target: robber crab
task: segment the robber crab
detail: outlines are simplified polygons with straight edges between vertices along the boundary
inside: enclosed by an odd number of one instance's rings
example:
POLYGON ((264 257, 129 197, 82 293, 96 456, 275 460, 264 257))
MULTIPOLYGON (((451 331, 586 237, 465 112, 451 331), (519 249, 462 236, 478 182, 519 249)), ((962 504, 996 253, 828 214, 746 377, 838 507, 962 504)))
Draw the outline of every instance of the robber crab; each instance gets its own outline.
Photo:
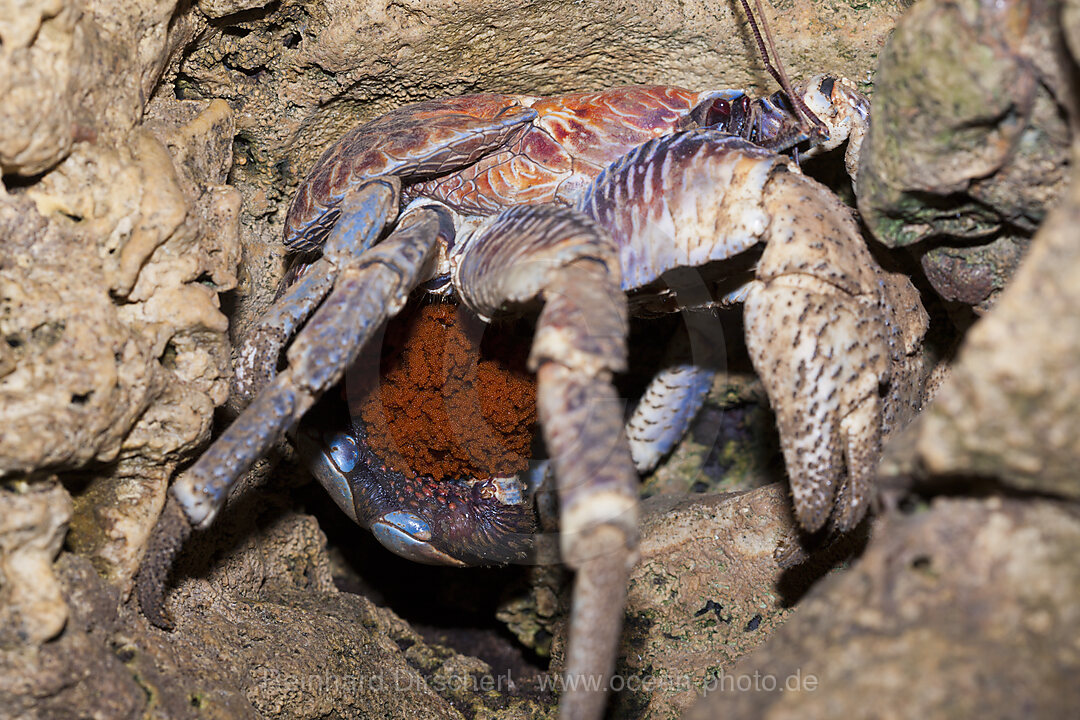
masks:
MULTIPOLYGON (((694 92, 668 87, 632 87, 555 97, 480 95, 430 101, 404 107, 352 130, 327 151, 301 186, 286 217, 286 246, 308 254, 240 351, 236 389, 252 403, 175 485, 158 534, 174 549, 189 527, 209 524, 236 479, 336 384, 375 331, 421 286, 455 296, 481 318, 492 318, 538 299, 542 302, 529 361, 537 376, 538 415, 560 495, 562 560, 577 570, 567 674, 609 674, 613 668, 626 580, 637 536, 636 469, 647 469, 683 434, 710 381, 711 370, 676 366, 656 379, 626 426, 610 377, 626 367, 627 293, 657 291, 664 272, 698 267, 716 302, 744 301, 748 348, 776 411, 798 520, 806 528, 851 529, 867 512, 869 479, 891 416, 889 380, 925 331, 925 315, 908 279, 881 271, 864 245, 850 210, 779 151, 809 140, 812 153, 848 141, 847 166, 854 172, 869 105, 847 82, 820 75, 795 90, 756 100, 734 90, 694 92), (725 260, 763 249, 744 276, 718 283, 725 260), (280 353, 291 337, 285 370, 277 371, 280 353)), ((533 530, 528 499, 515 477, 473 478, 440 483, 425 477, 402 478, 387 471, 365 443, 360 429, 333 434, 315 459, 316 474, 344 510, 398 553, 427 562, 505 561, 523 557, 533 530)), ((562 695, 564 717, 598 717, 603 708, 603 693, 579 689, 562 695)), ((162 569, 144 565, 143 608, 158 623, 162 569)))

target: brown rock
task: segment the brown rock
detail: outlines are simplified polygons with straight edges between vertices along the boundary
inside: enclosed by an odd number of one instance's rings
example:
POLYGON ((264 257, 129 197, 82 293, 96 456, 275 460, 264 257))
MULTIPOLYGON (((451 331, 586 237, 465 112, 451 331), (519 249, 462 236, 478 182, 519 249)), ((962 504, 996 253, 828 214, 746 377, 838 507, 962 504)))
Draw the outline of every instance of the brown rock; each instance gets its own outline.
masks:
POLYGON ((640 558, 631 574, 621 660, 617 672, 625 680, 626 690, 617 698, 621 712, 647 716, 675 716, 689 708, 721 671, 766 640, 792 613, 779 584, 782 572, 773 556, 776 547, 793 526, 789 499, 783 486, 775 484, 746 493, 694 496, 684 499, 657 497, 644 504, 640 558))
POLYGON ((1050 218, 1034 239, 1033 248, 993 312, 971 329, 948 379, 942 386, 936 401, 908 432, 927 471, 933 474, 973 474, 994 477, 1013 487, 1080 498, 1076 469, 1080 463, 1080 365, 1080 326, 1076 312, 1080 299, 1080 248, 1074 234, 1080 220, 1080 183, 1074 182, 1065 203, 1050 218))
POLYGON ((894 718, 1074 717, 1080 708, 1080 687, 1074 681, 1080 666, 1080 606, 1074 601, 1080 589, 1080 570, 1073 559, 1080 548, 1080 523, 1072 509, 1051 501, 938 500, 931 509, 911 516, 891 516, 880 524, 858 565, 817 585, 800 605, 798 613, 761 648, 725 674, 715 691, 686 716, 694 720, 717 717, 788 718, 884 717, 894 718))
POLYGON ((191 718, 296 718, 382 716, 446 719, 482 714, 486 717, 538 717, 542 711, 531 698, 473 689, 491 669, 482 662, 426 642, 397 616, 360 596, 337 592, 332 582, 322 534, 311 517, 286 513, 262 518, 260 531, 247 522, 238 548, 200 544, 188 559, 200 576, 182 576, 168 604, 178 630, 168 634, 150 626, 134 607, 122 605, 116 588, 104 583, 83 558, 65 553, 56 565, 63 597, 72 612, 63 633, 51 642, 29 647, 0 647, 0 719, 40 720, 73 716, 191 718), (205 559, 219 556, 222 560, 207 565, 205 559))
POLYGON ((965 1, 919 3, 903 18, 882 57, 870 133, 864 146, 859 177, 859 209, 876 238, 891 247, 910 247, 921 258, 931 283, 944 299, 970 303, 980 311, 988 310, 1011 277, 1036 228, 1066 189, 1070 135, 1067 114, 1075 112, 1077 99, 1059 30, 1062 4, 1057 0, 1016 0, 995 4, 965 1))
POLYGON ((0 651, 23 645, 33 646, 51 639, 61 631, 68 617, 68 610, 52 570, 52 564, 61 547, 71 513, 71 503, 66 493, 57 485, 39 484, 20 489, 0 487, 0 651))

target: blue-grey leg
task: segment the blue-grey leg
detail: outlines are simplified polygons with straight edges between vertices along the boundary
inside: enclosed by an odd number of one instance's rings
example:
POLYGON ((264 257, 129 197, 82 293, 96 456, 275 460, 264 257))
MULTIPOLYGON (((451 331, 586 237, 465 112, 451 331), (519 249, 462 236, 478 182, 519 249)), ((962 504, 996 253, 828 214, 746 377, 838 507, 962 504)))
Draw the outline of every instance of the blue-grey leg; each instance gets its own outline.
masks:
MULTIPOLYGON (((171 487, 171 499, 164 517, 198 526, 208 523, 225 502, 230 486, 304 414, 324 392, 338 382, 375 329, 402 307, 413 288, 423 279, 440 234, 451 227, 443 211, 421 208, 404 216, 395 231, 377 246, 363 251, 381 231, 383 224, 394 216, 398 205, 399 183, 395 179, 371 181, 350 192, 342 202, 342 215, 326 244, 325 255, 336 269, 334 288, 287 351, 288 365, 188 471, 171 487)), ((140 580, 140 602, 151 621, 162 619, 160 603, 166 577, 143 575, 140 580)), ((158 540, 152 541, 148 553, 175 553, 179 546, 163 537, 169 530, 159 523, 158 540)), ((158 561, 147 566, 162 566, 158 561)))
POLYGON ((396 214, 401 182, 392 176, 373 180, 350 191, 353 200, 349 216, 338 221, 323 250, 323 255, 305 270, 298 280, 288 287, 251 329, 242 341, 238 350, 232 389, 234 395, 246 405, 252 402, 258 392, 270 383, 277 371, 278 362, 283 348, 334 287, 334 281, 343 263, 360 255, 375 244, 392 213, 396 214), (385 188, 387 205, 377 199, 370 188, 385 188))
POLYGON ((562 718, 598 718, 603 714, 606 684, 614 667, 625 601, 626 585, 637 542, 637 480, 623 428, 623 408, 611 381, 612 374, 626 367, 627 309, 615 245, 606 232, 590 219, 569 208, 543 206, 508 209, 466 243, 454 282, 465 303, 485 317, 539 297, 544 300, 529 361, 538 376, 537 403, 544 437, 554 470, 561 506, 560 545, 564 562, 577 570, 570 624, 570 635, 560 713, 562 718))
POLYGON ((336 268, 326 257, 319 259, 308 268, 304 274, 281 295, 242 340, 237 354, 232 385, 232 394, 246 406, 252 401, 259 390, 268 385, 276 373, 279 358, 284 347, 300 326, 311 315, 333 287, 336 268))
POLYGON ((227 497, 229 487, 301 417, 322 394, 339 381, 372 332, 387 319, 398 312, 421 279, 421 273, 434 250, 442 224, 438 212, 424 207, 404 216, 395 231, 381 243, 364 253, 372 227, 372 206, 381 206, 382 218, 389 218, 397 204, 397 182, 375 181, 346 197, 342 204, 342 214, 328 241, 325 253, 338 269, 334 288, 287 351, 288 365, 171 489, 192 524, 208 523, 227 497), (363 253, 357 257, 348 256, 350 248, 363 253))

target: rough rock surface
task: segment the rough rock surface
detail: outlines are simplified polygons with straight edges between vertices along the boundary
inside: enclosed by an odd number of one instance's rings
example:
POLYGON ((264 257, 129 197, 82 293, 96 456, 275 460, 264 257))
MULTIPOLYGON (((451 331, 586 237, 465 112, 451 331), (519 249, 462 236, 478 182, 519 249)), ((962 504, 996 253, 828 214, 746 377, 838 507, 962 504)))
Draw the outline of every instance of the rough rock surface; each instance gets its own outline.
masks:
POLYGON ((926 473, 933 475, 977 475, 996 479, 1014 488, 1080 499, 1080 486, 1076 469, 1080 464, 1080 368, 1075 361, 1080 354, 1080 326, 1075 309, 1080 305, 1080 245, 1076 240, 1076 229, 1080 224, 1080 178, 1074 178, 1065 203, 1052 214, 1035 238, 1033 247, 993 312, 971 329, 948 379, 941 388, 937 400, 908 431, 904 448, 893 453, 898 456, 913 443, 926 473))
POLYGON ((749 492, 720 495, 658 496, 644 504, 640 558, 631 573, 622 650, 617 671, 626 689, 617 696, 615 714, 628 717, 676 717, 686 710, 741 658, 767 639, 792 614, 792 605, 813 578, 811 572, 798 579, 784 573, 773 556, 777 546, 795 525, 785 486, 774 484, 749 492))
MULTIPOLYGON (((164 498, 165 487, 175 465, 192 454, 209 436, 214 407, 226 399, 229 371, 227 319, 219 307, 218 293, 233 288, 239 255, 239 193, 225 184, 232 157, 233 111, 222 101, 150 100, 168 64, 194 35, 191 14, 174 18, 175 2, 150 0, 131 3, 55 1, 0 4, 0 177, 0 478, 27 478, 33 483, 59 472, 77 496, 68 543, 91 557, 97 570, 123 586, 131 579, 164 498)), ((70 513, 70 500, 60 492, 28 492, 20 501, 37 504, 39 543, 53 543, 55 512, 70 513)), ((42 562, 37 575, 9 575, 7 592, 19 594, 18 583, 44 588, 56 585, 42 562)), ((43 615, 41 626, 23 634, 36 641, 60 629, 43 615)))
POLYGON ((59 633, 67 620, 68 610, 52 571, 52 564, 60 549, 71 513, 71 500, 60 486, 41 483, 21 489, 0 487, 0 649, 42 643, 59 633))
POLYGON ((390 611, 378 608, 361 596, 338 592, 331 581, 324 537, 311 516, 263 512, 258 531, 247 522, 233 549, 217 546, 218 561, 208 566, 205 543, 188 557, 205 575, 184 578, 168 604, 179 626, 171 635, 154 628, 130 605, 121 605, 117 587, 106 584, 83 558, 65 552, 56 565, 64 599, 72 610, 65 629, 56 639, 35 649, 0 647, 0 718, 31 720, 76 716, 85 717, 233 718, 406 717, 444 719, 468 717, 541 717, 543 707, 526 694, 516 698, 472 688, 491 670, 483 662, 428 643, 390 611))
POLYGON ((77 131, 74 117, 80 98, 87 88, 79 80, 90 80, 85 74, 80 78, 78 69, 85 66, 90 41, 78 21, 81 14, 73 2, 62 0, 39 0, 35 2, 4 1, 0 6, 0 46, 4 55, 0 65, 0 94, 5 100, 0 110, 0 123, 4 128, 0 141, 0 172, 33 175, 53 165, 69 151, 77 131))
POLYGON ((1080 607, 1075 600, 1080 589, 1080 568, 1074 560, 1080 549, 1080 517, 1075 508, 1051 501, 989 499, 985 500, 941 500, 911 516, 894 515, 879 524, 860 562, 847 572, 825 579, 801 602, 797 614, 770 638, 770 642, 727 672, 727 681, 686 716, 693 720, 712 718, 826 718, 847 717, 934 718, 1007 717, 1054 718, 1075 716, 1080 704, 1080 686, 1074 681, 1080 666, 1080 607))
POLYGON ((3 0, 0 4, 0 95, 6 99, 0 111, 0 174, 32 177, 56 165, 79 143, 107 143, 122 140, 140 123, 145 103, 152 95, 170 62, 176 60, 179 49, 194 37, 199 17, 191 13, 176 13, 177 0, 3 0))
POLYGON ((135 456, 158 462, 181 457, 207 436, 210 409, 226 397, 226 319, 218 307, 217 291, 232 287, 237 253, 235 191, 220 185, 227 167, 230 114, 224 103, 200 104, 190 112, 192 126, 174 129, 177 137, 164 140, 216 145, 209 157, 206 149, 185 144, 174 154, 151 132, 137 132, 128 146, 82 145, 54 170, 22 192, 7 196, 4 205, 3 319, 8 371, 0 382, 6 430, 0 449, 4 472, 70 468, 135 456), (161 396, 169 395, 169 413, 152 407, 161 396), (176 164, 200 174, 181 179, 176 164))
POLYGON ((1060 31, 1062 1, 1056 0, 1015 0, 994 4, 963 0, 917 3, 898 26, 882 57, 876 83, 873 123, 862 154, 859 187, 859 209, 876 237, 890 247, 913 246, 933 287, 945 299, 988 309, 1014 272, 1034 232, 1067 185, 1070 136, 1067 113, 1075 112, 1077 99, 1060 31))

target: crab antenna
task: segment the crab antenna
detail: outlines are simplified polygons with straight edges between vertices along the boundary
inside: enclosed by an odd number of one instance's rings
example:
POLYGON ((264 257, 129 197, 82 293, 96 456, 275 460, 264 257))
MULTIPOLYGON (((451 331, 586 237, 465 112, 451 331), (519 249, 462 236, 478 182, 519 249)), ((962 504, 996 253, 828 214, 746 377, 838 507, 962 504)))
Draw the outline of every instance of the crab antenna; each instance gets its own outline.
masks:
POLYGON ((758 46, 759 51, 766 68, 774 79, 788 96, 800 117, 800 121, 812 123, 819 131, 827 133, 826 126, 806 105, 802 98, 795 93, 783 67, 775 47, 774 40, 763 9, 760 0, 754 0, 754 5, 761 20, 768 46, 767 50, 756 20, 754 11, 750 7, 748 0, 740 0, 746 14, 758 46), (772 62, 772 58, 776 58, 776 66, 772 62))

